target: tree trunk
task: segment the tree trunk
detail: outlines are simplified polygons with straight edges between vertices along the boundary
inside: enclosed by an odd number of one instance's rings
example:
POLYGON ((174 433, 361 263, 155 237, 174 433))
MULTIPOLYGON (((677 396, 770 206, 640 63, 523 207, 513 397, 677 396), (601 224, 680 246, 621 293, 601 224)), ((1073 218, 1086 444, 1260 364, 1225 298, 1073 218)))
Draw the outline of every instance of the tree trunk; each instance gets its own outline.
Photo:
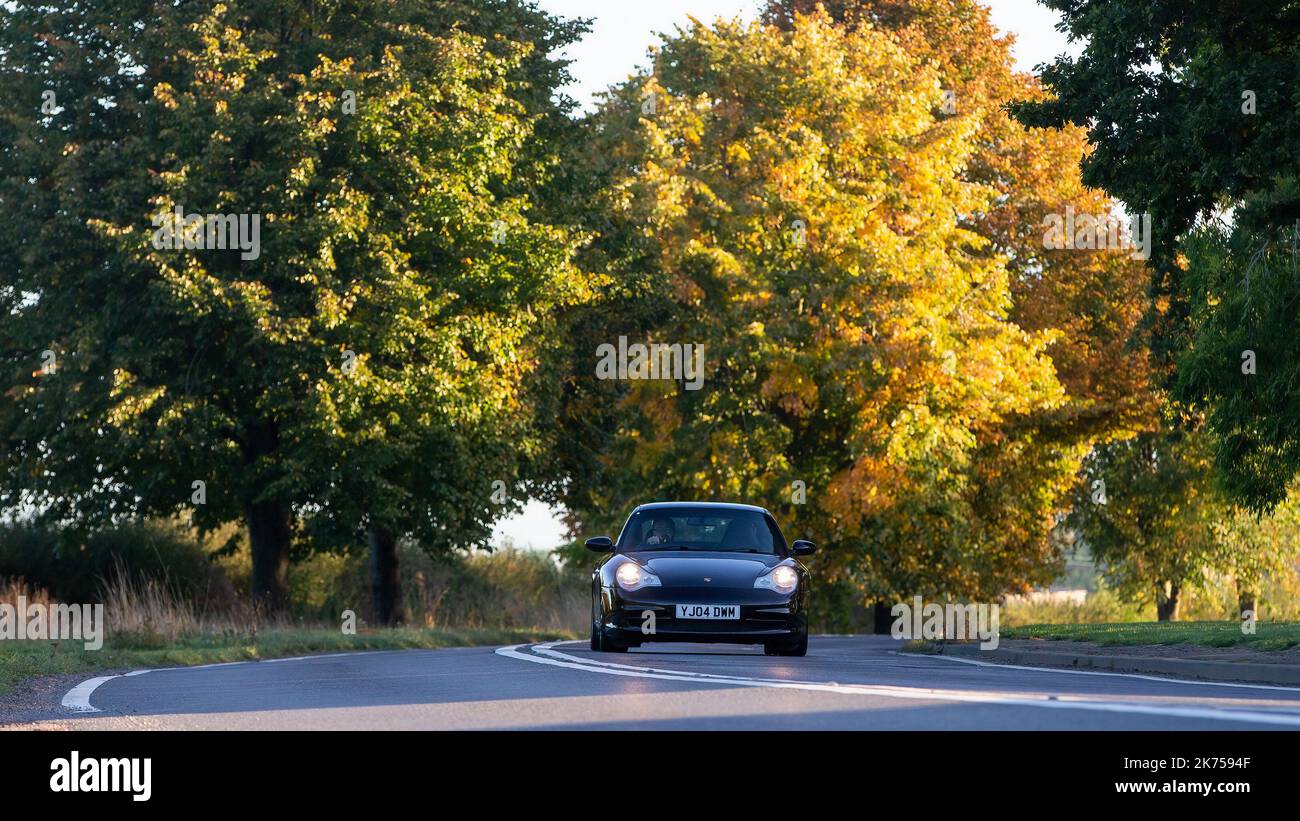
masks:
POLYGON ((889 602, 876 601, 872 607, 873 620, 872 633, 878 635, 890 635, 894 616, 891 614, 892 606, 889 602))
POLYGON ((370 576, 372 592, 372 607, 375 623, 383 625, 395 625, 405 620, 402 611, 400 581, 398 570, 397 539, 390 531, 377 527, 370 530, 370 576))
POLYGON ((287 574, 291 533, 291 511, 287 503, 277 500, 247 504, 245 511, 249 534, 252 557, 252 591, 255 602, 275 612, 283 610, 287 603, 287 574))
POLYGON ((1238 619, 1242 618, 1244 613, 1248 611, 1253 612, 1257 620, 1259 616, 1257 606, 1257 594, 1252 584, 1244 583, 1239 577, 1236 582, 1238 597, 1238 619))
POLYGON ((1164 584, 1163 589, 1158 590, 1157 603, 1157 616, 1159 621, 1177 621, 1179 616, 1180 594, 1180 585, 1176 582, 1164 584))

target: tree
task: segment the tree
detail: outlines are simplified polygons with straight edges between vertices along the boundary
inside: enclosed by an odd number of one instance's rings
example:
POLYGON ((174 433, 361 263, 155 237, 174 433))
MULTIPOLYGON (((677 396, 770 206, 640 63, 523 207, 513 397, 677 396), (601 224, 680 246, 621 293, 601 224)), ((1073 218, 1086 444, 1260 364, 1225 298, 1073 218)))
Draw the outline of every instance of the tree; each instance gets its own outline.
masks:
MULTIPOLYGON (((852 0, 833 4, 835 17, 847 25, 870 25, 890 31, 911 52, 937 67, 950 107, 978 121, 971 160, 958 173, 969 182, 997 193, 986 207, 964 217, 964 225, 988 240, 986 255, 1003 260, 1010 274, 1011 320, 1027 331, 1050 335, 1049 356, 1065 394, 1059 405, 1014 415, 978 431, 980 445, 971 462, 968 491, 976 526, 970 537, 983 545, 976 555, 994 557, 1002 564, 1017 593, 1031 583, 1046 583, 1059 563, 1059 552, 1050 535, 1083 456, 1092 446, 1155 428, 1158 405, 1146 345, 1138 331, 1144 305, 1146 275, 1142 263, 1124 254, 1098 250, 1044 248, 1044 220, 1068 212, 1106 216, 1116 205, 1103 191, 1085 186, 1073 170, 1090 151, 1082 128, 1026 129, 1006 113, 1009 101, 1044 98, 1036 78, 1011 71, 1010 37, 999 37, 985 8, 969 0, 852 0)), ((813 0, 773 0, 767 14, 781 25, 818 4, 813 0)))
POLYGON ((1051 95, 1016 107, 1019 118, 1030 126, 1084 126, 1095 149, 1083 162, 1083 180, 1124 201, 1131 211, 1151 213, 1155 239, 1149 319, 1154 347, 1178 400, 1206 417, 1217 445, 1216 464, 1237 501, 1263 511, 1282 501, 1300 465, 1300 426, 1293 411, 1300 393, 1292 372, 1294 330, 1282 318, 1300 299, 1287 255, 1300 211, 1300 47, 1300 5, 1269 0, 1227 3, 1216 0, 1157 0, 1143 4, 1044 0, 1063 15, 1062 28, 1085 45, 1078 58, 1060 57, 1041 72, 1051 95), (1240 369, 1246 349, 1262 358, 1257 374, 1245 380, 1240 369), (1187 254, 1180 256, 1181 245, 1194 231, 1187 254), (1225 214, 1231 215, 1231 227, 1220 224, 1225 214))
POLYGON ((1261 590, 1266 579, 1294 572, 1300 546, 1300 499, 1294 492, 1268 514, 1262 514, 1234 505, 1223 518, 1214 524, 1216 536, 1226 553, 1238 596, 1238 617, 1250 611, 1258 619, 1262 613, 1261 590))
POLYGON ((1182 290, 1190 313, 1186 331, 1175 341, 1177 369, 1172 388, 1175 398, 1206 416, 1208 428, 1216 435, 1215 469, 1224 487, 1245 506, 1261 514, 1286 500, 1300 461, 1300 425, 1297 421, 1297 380, 1300 376, 1300 346, 1295 335, 1295 318, 1300 292, 1296 230, 1263 233, 1215 220, 1198 228, 1183 243, 1184 254, 1176 262, 1182 271, 1182 290))
POLYGON ((649 483, 660 497, 761 499, 796 530, 834 545, 817 558, 820 578, 851 585, 859 601, 928 593, 990 597, 1050 580, 1060 555, 1048 537, 1089 445, 1149 427, 1153 406, 1144 351, 1132 342, 1144 295, 1141 266, 1116 254, 1044 250, 1041 220, 1070 206, 1097 214, 1112 207, 1103 194, 1083 187, 1073 170, 1086 150, 1082 131, 1029 130, 1008 118, 1005 100, 1038 93, 1031 79, 1011 73, 1009 53, 980 5, 955 2, 825 4, 772 3, 763 28, 696 26, 665 42, 652 74, 616 90, 593 122, 589 166, 609 202, 586 225, 601 236, 583 264, 609 274, 597 315, 578 329, 561 447, 571 481, 558 496, 572 512, 574 527, 609 528, 649 483), (618 337, 703 341, 715 370, 696 394, 649 383, 627 385, 590 378, 592 350, 618 337), (923 126, 883 148, 853 142, 856 131, 827 113, 873 106, 861 122, 891 138, 908 129, 894 120, 921 117, 923 126), (963 327, 961 268, 983 270, 978 289, 988 325, 963 327), (937 145, 944 138, 949 152, 936 164, 902 161, 914 144, 937 145), (867 85, 887 95, 922 94, 919 109, 861 100, 867 85), (930 200, 913 199, 907 171, 935 176, 930 200), (935 348, 902 344, 911 321, 936 338, 935 348), (917 265, 927 242, 951 255, 950 266, 917 265), (675 121, 681 100, 699 99, 700 123, 675 121), (938 215, 930 233, 914 230, 899 213, 938 215), (913 257, 876 251, 890 232, 913 257), (842 56, 882 48, 894 63, 842 56), (997 363, 983 343, 996 339, 1010 357, 997 363), (881 159, 862 175, 857 150, 881 159), (743 42, 749 61, 730 56, 731 42, 743 42), (682 156, 662 157, 662 146, 684 146, 682 156), (902 64, 915 82, 895 87, 902 64), (880 316, 897 317, 896 326, 880 332, 880 316), (805 245, 795 243, 796 219, 803 225, 805 245), (991 388, 999 372, 1018 380, 991 388), (988 386, 989 405, 971 406, 988 386))
POLYGON ((1174 431, 1146 433, 1135 438, 1100 446, 1089 455, 1066 526, 1076 529, 1119 592, 1140 600, 1154 600, 1160 621, 1178 620, 1182 591, 1203 581, 1207 571, 1228 568, 1232 561, 1215 528, 1226 516, 1227 507, 1213 489, 1208 438, 1174 431))
POLYGON ((0 12, 0 95, 4 102, 0 195, 11 228, 0 241, 4 366, 15 378, 0 407, 4 486, 0 507, 34 502, 45 517, 92 525, 127 514, 167 514, 190 506, 200 527, 244 518, 253 550, 254 594, 279 607, 291 545, 332 546, 368 537, 374 551, 376 610, 381 621, 397 618, 395 540, 411 535, 432 548, 482 543, 503 507, 492 501, 493 481, 514 485, 537 443, 524 390, 546 347, 557 309, 583 299, 587 284, 570 261, 579 237, 533 216, 555 158, 545 145, 563 125, 563 65, 545 54, 580 31, 512 0, 473 3, 412 1, 306 5, 290 2, 207 4, 11 4, 0 12), (179 251, 157 241, 174 208, 185 214, 258 216, 260 248, 179 251), (42 90, 53 89, 58 107, 41 113, 42 90), (43 350, 53 350, 57 368, 40 372, 43 350))
POLYGON ((1060 406, 1063 395, 1045 352, 1050 336, 1026 332, 1010 321, 1009 275, 1004 260, 961 221, 989 205, 992 192, 961 177, 980 123, 976 114, 945 116, 937 72, 879 30, 845 28, 819 13, 798 18, 788 31, 760 24, 696 24, 663 42, 651 74, 616 88, 592 125, 596 177, 608 180, 599 213, 612 215, 596 250, 632 310, 584 332, 578 342, 572 421, 580 432, 596 419, 612 427, 608 449, 587 432, 580 437, 586 454, 603 468, 596 479, 576 478, 567 501, 593 526, 609 526, 630 503, 650 497, 758 499, 782 511, 798 533, 821 532, 837 544, 822 566, 855 582, 865 595, 968 593, 1009 583, 996 559, 974 555, 967 479, 981 430, 1013 415, 1060 406), (592 375, 597 343, 615 343, 621 330, 662 342, 703 345, 706 375, 701 391, 670 381, 611 382, 592 375), (795 481, 808 488, 807 506, 791 502, 795 481), (586 409, 620 394, 616 405, 593 416, 586 409))

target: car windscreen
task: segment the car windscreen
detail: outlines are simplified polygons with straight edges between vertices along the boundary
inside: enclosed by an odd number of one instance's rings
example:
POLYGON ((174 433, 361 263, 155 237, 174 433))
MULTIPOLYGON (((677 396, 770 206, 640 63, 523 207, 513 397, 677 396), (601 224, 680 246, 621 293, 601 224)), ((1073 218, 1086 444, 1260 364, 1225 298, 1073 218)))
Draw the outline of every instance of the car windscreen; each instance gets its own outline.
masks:
POLYGON ((620 537, 618 548, 620 552, 686 550, 785 554, 784 540, 767 517, 756 511, 713 508, 678 508, 674 507, 636 511, 629 520, 620 537))

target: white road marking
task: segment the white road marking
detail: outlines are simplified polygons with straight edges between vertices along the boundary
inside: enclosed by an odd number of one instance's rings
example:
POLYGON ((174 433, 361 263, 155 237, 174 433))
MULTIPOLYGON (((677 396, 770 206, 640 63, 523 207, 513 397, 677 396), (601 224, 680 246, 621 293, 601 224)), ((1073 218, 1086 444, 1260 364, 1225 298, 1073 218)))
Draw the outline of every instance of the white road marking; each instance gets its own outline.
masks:
POLYGON ((1044 673, 1063 673, 1088 676, 1113 676, 1176 684, 1221 687, 1256 689, 1292 692, 1300 692, 1300 687, 1205 680, 1178 679, 1137 673, 1108 671, 1089 671, 1064 668, 1026 666, 992 662, 938 654, 905 653, 893 651, 902 658, 920 658, 950 661, 978 666, 1020 670, 1044 673))
POLYGON ((885 685, 859 685, 760 678, 675 671, 582 659, 552 650, 557 642, 533 646, 521 644, 498 648, 497 655, 535 663, 595 673, 651 679, 737 686, 801 690, 913 700, 923 700, 1033 707, 1049 709, 1073 709, 1114 713, 1300 727, 1300 715, 1171 705, 1166 706, 1089 700, 1074 696, 1054 696, 1028 697, 1022 694, 960 691, 885 685), (520 647, 547 651, 544 656, 519 652, 520 647))
MULTIPOLYGON (((710 679, 717 678, 732 679, 736 676, 697 672, 663 668, 657 668, 640 665, 631 665, 600 661, 592 659, 583 659, 559 652, 551 649, 559 645, 581 644, 581 641, 560 641, 543 643, 531 646, 533 651, 544 655, 568 661, 577 661, 581 663, 605 667, 663 673, 674 675, 710 679)), ((777 682, 789 682, 791 679, 776 679, 749 677, 743 677, 754 681, 777 682)), ((836 684, 836 682, 800 682, 798 683, 836 684)))
POLYGON ((64 708, 83 713, 102 711, 90 704, 90 697, 97 688, 110 680, 121 677, 134 677, 153 672, 162 672, 200 670, 243 665, 290 661, 301 661, 355 655, 394 652, 405 652, 400 650, 390 651, 373 651, 362 650, 336 653, 272 659, 259 659, 188 666, 140 669, 118 675, 102 676, 89 679, 72 688, 62 699, 61 704, 64 708))
POLYGON ((113 675, 93 678, 81 683, 68 692, 63 698, 61 703, 64 708, 79 712, 99 712, 98 708, 93 707, 90 703, 90 696, 101 684, 121 676, 113 675))
MULTIPOLYGON (((388 653, 391 652, 403 652, 403 650, 363 650, 359 651, 351 651, 335 653, 310 655, 293 657, 256 660, 256 663, 273 663, 333 658, 362 654, 388 653)), ((253 662, 235 662, 238 663, 255 663, 253 662)), ((424 648, 410 648, 413 649, 426 649, 424 648)))

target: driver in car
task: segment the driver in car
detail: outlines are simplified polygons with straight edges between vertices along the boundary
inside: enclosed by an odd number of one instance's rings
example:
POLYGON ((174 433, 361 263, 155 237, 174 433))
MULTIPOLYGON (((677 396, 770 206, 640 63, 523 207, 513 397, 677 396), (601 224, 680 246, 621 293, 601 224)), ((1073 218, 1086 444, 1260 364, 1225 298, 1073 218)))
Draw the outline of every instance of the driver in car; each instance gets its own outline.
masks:
POLYGON ((663 545, 668 544, 672 541, 674 534, 673 526, 670 519, 666 518, 656 518, 653 522, 650 534, 645 541, 645 545, 663 545))

